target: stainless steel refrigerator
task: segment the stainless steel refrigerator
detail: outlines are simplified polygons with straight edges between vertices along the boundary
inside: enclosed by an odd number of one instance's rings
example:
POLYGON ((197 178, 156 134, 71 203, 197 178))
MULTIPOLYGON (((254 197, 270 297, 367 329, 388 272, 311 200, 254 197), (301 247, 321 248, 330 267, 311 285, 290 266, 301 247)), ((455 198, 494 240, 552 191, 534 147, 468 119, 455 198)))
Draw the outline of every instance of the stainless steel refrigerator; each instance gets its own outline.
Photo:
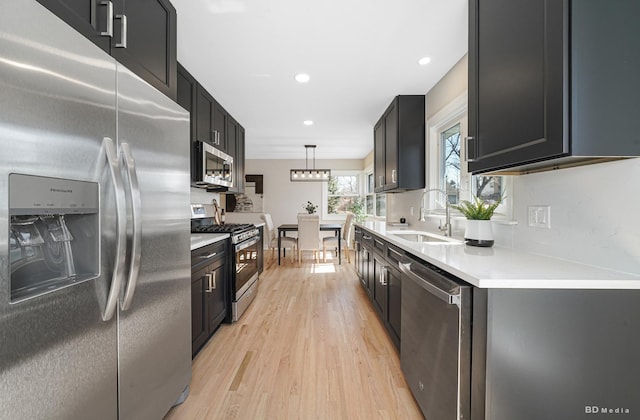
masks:
POLYGON ((35 1, 1 0, 0 27, 0 419, 159 419, 187 392, 191 374, 190 340, 189 173, 189 113, 122 66, 35 1))

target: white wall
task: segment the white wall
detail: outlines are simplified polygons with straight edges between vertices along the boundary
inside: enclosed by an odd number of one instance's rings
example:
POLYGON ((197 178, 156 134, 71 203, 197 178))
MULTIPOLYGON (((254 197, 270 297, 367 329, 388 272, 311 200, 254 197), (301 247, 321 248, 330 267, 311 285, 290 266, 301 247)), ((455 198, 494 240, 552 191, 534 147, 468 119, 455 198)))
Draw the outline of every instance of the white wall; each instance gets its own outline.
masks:
MULTIPOLYGON (((305 160, 296 159, 292 160, 280 159, 246 159, 245 164, 245 174, 263 175, 264 188, 263 197, 264 212, 271 214, 275 226, 285 223, 297 223, 297 213, 306 212, 304 208, 308 200, 320 207, 322 198, 322 182, 290 182, 290 168, 305 168, 305 160)), ((316 168, 328 168, 332 170, 363 170, 363 160, 334 159, 336 160, 316 160, 316 168)), ((232 221, 235 215, 229 214, 227 218, 232 221)))

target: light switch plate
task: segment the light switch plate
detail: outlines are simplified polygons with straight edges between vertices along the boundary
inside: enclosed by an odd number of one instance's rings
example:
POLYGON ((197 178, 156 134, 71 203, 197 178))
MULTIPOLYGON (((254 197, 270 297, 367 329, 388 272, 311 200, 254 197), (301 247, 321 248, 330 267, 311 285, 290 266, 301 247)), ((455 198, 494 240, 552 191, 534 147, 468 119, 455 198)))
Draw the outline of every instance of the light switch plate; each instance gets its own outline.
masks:
POLYGON ((528 226, 530 227, 543 228, 550 229, 550 206, 528 206, 528 226))

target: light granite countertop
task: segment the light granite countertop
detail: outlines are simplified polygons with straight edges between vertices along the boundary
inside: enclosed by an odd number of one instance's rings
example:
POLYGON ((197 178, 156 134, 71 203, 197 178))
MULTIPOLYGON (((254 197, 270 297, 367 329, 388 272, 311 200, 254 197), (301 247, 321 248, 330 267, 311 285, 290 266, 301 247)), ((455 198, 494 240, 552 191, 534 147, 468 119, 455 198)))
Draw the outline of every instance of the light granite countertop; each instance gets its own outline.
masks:
POLYGON ((545 256, 522 252, 515 249, 497 247, 485 248, 469 246, 461 242, 443 243, 420 243, 408 241, 390 233, 400 231, 404 228, 388 226, 383 222, 364 222, 357 225, 383 238, 390 243, 442 269, 479 288, 520 288, 543 289, 640 289, 640 275, 615 271, 545 256))
POLYGON ((230 234, 226 233, 207 233, 203 234, 191 234, 191 249, 192 251, 199 248, 219 241, 224 240, 230 237, 230 234))

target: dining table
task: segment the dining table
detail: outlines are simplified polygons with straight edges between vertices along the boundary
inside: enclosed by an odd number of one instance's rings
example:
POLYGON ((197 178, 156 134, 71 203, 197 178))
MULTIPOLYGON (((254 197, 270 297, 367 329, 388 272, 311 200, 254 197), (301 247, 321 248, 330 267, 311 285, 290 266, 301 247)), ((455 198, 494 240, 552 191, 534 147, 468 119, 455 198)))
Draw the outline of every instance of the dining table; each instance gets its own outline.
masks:
MULTIPOLYGON (((298 224, 281 224, 278 228, 278 266, 281 262, 281 238, 286 236, 287 232, 298 232, 298 224)), ((340 238, 341 236, 342 224, 321 223, 319 227, 319 231, 332 231, 340 238)), ((342 241, 338 240, 338 261, 341 265, 341 242, 342 241)))

